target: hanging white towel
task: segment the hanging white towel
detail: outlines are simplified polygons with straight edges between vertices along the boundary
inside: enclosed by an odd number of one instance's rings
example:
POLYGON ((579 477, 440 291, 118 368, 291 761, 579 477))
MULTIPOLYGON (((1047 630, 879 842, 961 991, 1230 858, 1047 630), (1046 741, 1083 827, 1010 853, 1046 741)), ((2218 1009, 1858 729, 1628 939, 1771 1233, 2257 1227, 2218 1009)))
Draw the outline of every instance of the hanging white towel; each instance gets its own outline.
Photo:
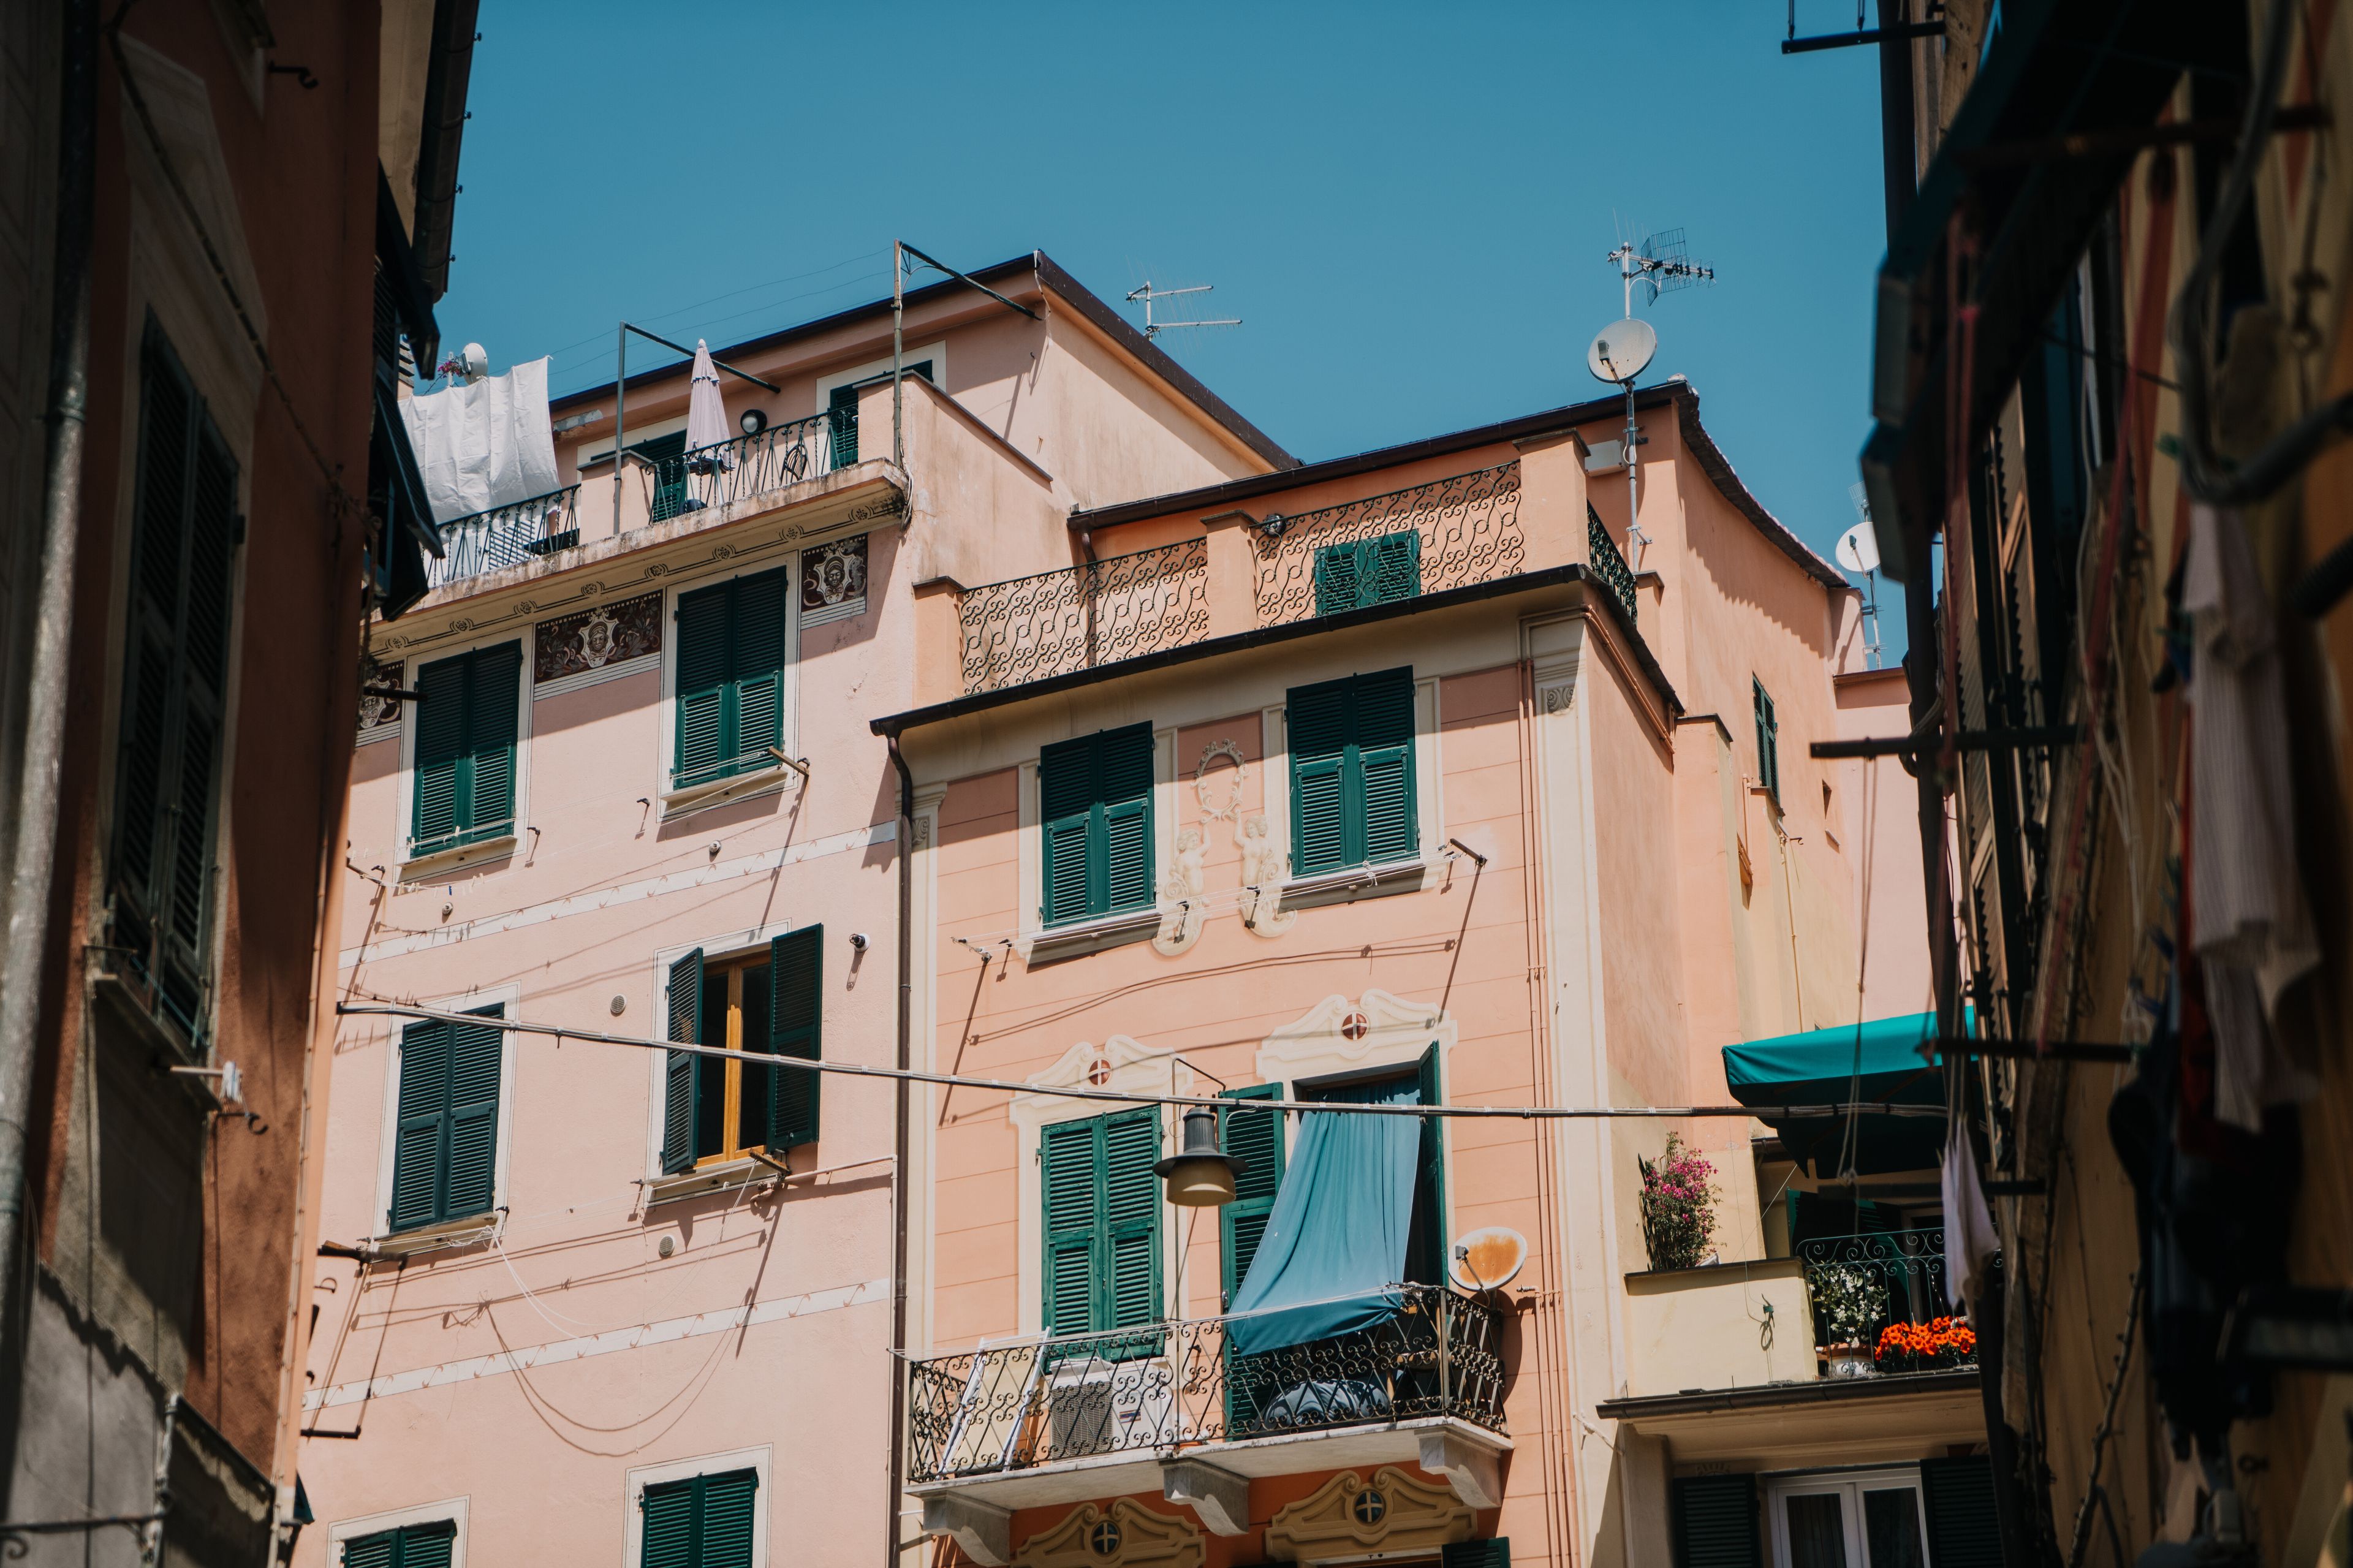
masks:
POLYGON ((550 493, 558 487, 547 395, 547 360, 543 358, 513 365, 506 374, 403 400, 401 409, 436 522, 447 522, 550 493))
POLYGON ((2317 1086, 2287 1058, 2272 1036, 2279 999, 2289 985, 2316 965, 2319 956, 2296 861, 2282 679, 2272 609, 2241 516, 2200 503, 2191 508, 2181 607, 2191 620, 2195 650, 2188 697, 2191 708, 2190 895, 2193 947, 2204 963, 2216 1048, 2217 1116, 2248 1131, 2259 1131, 2263 1107, 2309 1098, 2317 1086))
POLYGON ((1998 1236, 1976 1169, 1974 1151, 1963 1124, 1955 1119, 1943 1160, 1940 1184, 1946 1243, 1947 1294, 1952 1305, 1966 1309, 1990 1258, 1999 1248, 1998 1236))

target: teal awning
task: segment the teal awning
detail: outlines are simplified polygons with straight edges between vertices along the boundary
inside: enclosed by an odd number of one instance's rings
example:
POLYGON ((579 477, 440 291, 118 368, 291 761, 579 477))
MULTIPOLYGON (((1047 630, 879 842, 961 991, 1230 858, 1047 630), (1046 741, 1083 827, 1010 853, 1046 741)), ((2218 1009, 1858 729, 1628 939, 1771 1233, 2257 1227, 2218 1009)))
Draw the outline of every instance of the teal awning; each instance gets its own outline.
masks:
MULTIPOLYGON (((1860 1041, 1860 1101, 1928 1106, 1944 1104, 1944 1078, 1918 1048, 1936 1036, 1936 1015, 1926 1012, 1725 1046, 1722 1053, 1733 1099, 1745 1106, 1844 1103, 1853 1085, 1860 1041)), ((1946 1130, 1939 1118, 1863 1115, 1857 1121, 1855 1170, 1865 1174, 1936 1167, 1946 1130)), ((1848 1119, 1844 1117, 1763 1118, 1795 1159, 1820 1176, 1834 1175, 1848 1119)))

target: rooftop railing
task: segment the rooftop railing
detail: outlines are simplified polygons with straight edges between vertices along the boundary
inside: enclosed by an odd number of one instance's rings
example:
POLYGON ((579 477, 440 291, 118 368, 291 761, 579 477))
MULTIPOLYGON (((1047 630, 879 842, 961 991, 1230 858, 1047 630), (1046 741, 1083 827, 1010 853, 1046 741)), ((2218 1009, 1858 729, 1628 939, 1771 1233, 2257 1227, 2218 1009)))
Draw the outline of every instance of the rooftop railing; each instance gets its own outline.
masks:
POLYGON ((660 522, 691 511, 725 505, 825 474, 835 467, 834 412, 828 411, 719 444, 650 460, 647 469, 649 522, 660 522))
POLYGON ((452 521, 440 526, 444 557, 427 561, 428 584, 433 588, 525 563, 577 543, 579 536, 576 511, 580 487, 576 484, 556 491, 452 521))
POLYGON ((1254 544, 1257 624, 1271 626, 1511 576, 1523 569, 1525 541, 1518 518, 1522 470, 1516 461, 1362 500, 1289 516, 1272 515, 1260 522, 1254 544))
POLYGON ((1105 1333, 1035 1340, 917 1361, 910 1367, 909 1479, 916 1484, 1015 1471, 1100 1455, 1388 1424, 1419 1417, 1452 1416, 1502 1434, 1504 1384, 1501 1315, 1480 1300, 1435 1286, 1409 1286, 1399 1312, 1374 1328, 1300 1346, 1245 1355, 1228 1343, 1225 1319, 1181 1321, 1105 1333))
POLYGON ((1595 510, 1588 503, 1588 555, 1594 571, 1620 605, 1630 626, 1635 622, 1637 611, 1636 584, 1634 575, 1611 535, 1595 510))
POLYGON ((1195 540, 969 589, 961 597, 958 611, 965 691, 969 694, 990 691, 1179 646, 1205 636, 1209 623, 1206 541, 1195 540))

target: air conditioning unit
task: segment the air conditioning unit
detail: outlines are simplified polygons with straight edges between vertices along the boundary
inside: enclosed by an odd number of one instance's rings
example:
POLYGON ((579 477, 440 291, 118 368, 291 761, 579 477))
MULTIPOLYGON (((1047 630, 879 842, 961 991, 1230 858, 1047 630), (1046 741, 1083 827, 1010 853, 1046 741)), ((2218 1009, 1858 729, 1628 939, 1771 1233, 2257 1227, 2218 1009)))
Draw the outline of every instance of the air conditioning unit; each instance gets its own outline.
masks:
POLYGON ((1094 1360, 1068 1363, 1050 1375, 1048 1402, 1050 1460, 1110 1452, 1145 1450, 1175 1443, 1179 1436, 1171 1366, 1164 1358, 1113 1362, 1094 1360))

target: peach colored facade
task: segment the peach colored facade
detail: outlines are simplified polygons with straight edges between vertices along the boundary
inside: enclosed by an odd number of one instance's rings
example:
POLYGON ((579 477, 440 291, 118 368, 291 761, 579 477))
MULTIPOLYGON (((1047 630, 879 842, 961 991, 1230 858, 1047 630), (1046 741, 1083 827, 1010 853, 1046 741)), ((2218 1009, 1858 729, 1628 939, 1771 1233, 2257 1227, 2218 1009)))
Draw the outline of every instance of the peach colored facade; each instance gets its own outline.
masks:
MULTIPOLYGON (((1616 576, 1629 521, 1618 469, 1588 483, 1588 444, 1618 429, 1622 404, 1590 404, 1418 445, 1071 517, 1103 587, 1102 647, 1057 662, 1031 587, 1003 599, 960 583, 968 690, 936 679, 875 728, 896 737, 915 777, 916 1066, 1029 1088, 924 1087, 916 1092, 909 1487, 942 1562, 1234 1563, 1504 1550, 1514 1562, 1666 1564, 1673 1479, 1697 1470, 1915 1461, 1976 1440, 1975 1391, 1715 1416, 1667 1408, 1686 1390, 1811 1389, 1817 1370, 1799 1265, 1769 1251, 1747 1119, 1443 1120, 1437 1202, 1445 1237, 1508 1226, 1528 1243, 1525 1270, 1486 1301, 1504 1369, 1499 1404, 1280 1433, 1250 1427, 1208 1388, 1238 1364, 1213 1350, 1162 1348, 1165 1376, 1107 1371, 1099 1394, 1029 1345, 1050 1331, 1041 1161, 1050 1130, 1116 1109, 1039 1091, 1092 1085, 1148 1096, 1275 1083, 1296 1099, 1435 1061, 1446 1105, 1641 1108, 1726 1102, 1722 1045, 1851 1022, 1923 974, 1915 838, 1901 811, 1864 807, 1865 763, 1815 763, 1810 742, 1904 728, 1902 683, 1859 672, 1855 593, 1748 496, 1699 423, 1696 394, 1678 383, 1641 395, 1642 570, 1616 576), (1293 859, 1289 710, 1298 688, 1403 667, 1412 683, 1412 853, 1373 868, 1302 876, 1293 859), (1152 901, 1143 912, 1047 923, 1040 773, 1057 742, 1149 725, 1152 901), (1672 1127, 1715 1163, 1721 1201, 1714 1268, 1654 1273, 1642 1239, 1638 1158, 1659 1155, 1672 1127), (1418 535, 1419 590, 1351 613, 1289 595, 1315 543, 1395 531, 1418 535), (1149 1441, 1064 1441, 1077 1400, 1129 1398, 1149 1441), (1880 865, 1901 874, 1874 886, 1873 973, 1858 987, 1861 852, 1873 835, 1880 865), (1165 571, 1189 584, 1136 611, 1119 584, 1165 571), (1777 766, 1759 756, 1759 687, 1778 717, 1777 766), (1788 1315, 1782 1342, 1757 1331, 1760 1300, 1788 1315), (1017 1398, 1002 1369, 1039 1369, 1017 1398)), ((1230 1266, 1217 1213, 1160 1206, 1152 1237, 1164 1346, 1218 1344, 1230 1266)))
MULTIPOLYGON (((898 782, 869 718, 919 700, 916 583, 1069 563, 1063 517, 1073 505, 1261 473, 1290 460, 1039 256, 980 275, 1036 314, 1025 317, 959 283, 910 294, 905 342, 934 378, 903 383, 903 468, 893 457, 888 302, 721 353, 778 391, 729 383, 730 421, 756 406, 776 428, 828 409, 832 386, 857 382, 858 452, 839 446, 705 509, 660 517, 659 474, 630 457, 621 533, 612 528, 612 389, 557 404, 559 452, 577 542, 446 584, 370 641, 381 680, 411 689, 450 657, 517 644, 512 821, 438 855, 417 853, 419 706, 364 713, 353 765, 339 989, 347 1005, 414 1003, 664 1039, 671 962, 686 952, 764 958, 774 937, 817 927, 823 1056, 887 1068, 897 1055, 898 782), (680 596, 781 569, 790 592, 778 747, 808 771, 771 764, 699 788, 677 788, 674 710, 680 596)), ((323 1515, 296 1561, 337 1564, 343 1542, 399 1527, 455 1531, 458 1562, 638 1562, 640 1494, 699 1473, 754 1471, 757 1563, 871 1561, 892 1524, 889 1490, 894 1098, 888 1083, 827 1082, 818 1137, 759 1159, 735 1150, 664 1173, 665 1058, 655 1051, 507 1032, 496 1058, 494 1170, 488 1191, 422 1223, 396 1223, 396 1140, 414 1020, 351 1014, 337 1037, 320 1282, 301 1466, 323 1515)), ((629 387, 628 443, 681 428, 687 379, 673 364, 629 387)))

